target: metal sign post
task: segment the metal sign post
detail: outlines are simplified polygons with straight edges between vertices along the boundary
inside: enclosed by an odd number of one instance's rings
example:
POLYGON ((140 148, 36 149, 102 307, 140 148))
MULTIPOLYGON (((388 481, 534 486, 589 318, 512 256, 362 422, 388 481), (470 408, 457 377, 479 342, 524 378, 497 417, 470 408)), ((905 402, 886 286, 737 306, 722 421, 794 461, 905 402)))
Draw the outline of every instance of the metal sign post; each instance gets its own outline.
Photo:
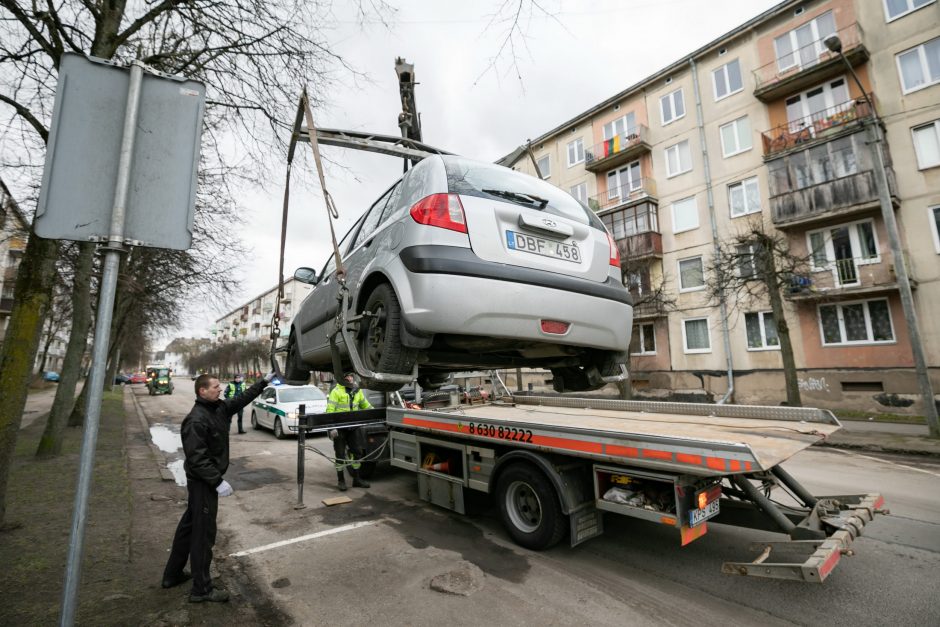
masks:
POLYGON ((305 475, 305 437, 307 425, 307 418, 304 404, 301 404, 298 409, 298 413, 297 417, 298 425, 297 482, 298 490, 297 502, 293 509, 303 509, 306 507, 303 501, 303 491, 305 475))
POLYGON ((63 627, 74 624, 78 588, 84 543, 84 535, 88 503, 98 431, 114 301, 121 253, 126 252, 123 247, 124 229, 131 164, 136 134, 143 67, 136 61, 130 68, 130 80, 119 161, 119 165, 108 242, 103 248, 105 255, 92 355, 91 372, 86 384, 90 386, 85 408, 86 413, 77 487, 75 498, 60 622, 63 627))

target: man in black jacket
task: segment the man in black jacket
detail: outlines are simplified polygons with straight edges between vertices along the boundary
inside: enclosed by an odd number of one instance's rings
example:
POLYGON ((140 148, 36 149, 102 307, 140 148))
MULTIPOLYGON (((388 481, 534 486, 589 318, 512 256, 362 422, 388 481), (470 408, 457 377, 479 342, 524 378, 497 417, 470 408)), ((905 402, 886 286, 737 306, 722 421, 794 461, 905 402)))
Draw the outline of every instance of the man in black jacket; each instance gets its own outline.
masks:
POLYGON ((219 496, 225 497, 233 493, 232 486, 222 478, 229 466, 229 429, 232 416, 254 400, 274 377, 274 373, 269 373, 239 396, 229 400, 221 400, 222 387, 218 378, 208 374, 201 374, 195 381, 196 402, 182 423, 181 434, 185 457, 184 467, 187 479, 188 504, 176 530, 169 559, 163 575, 162 588, 170 588, 185 582, 190 576, 182 571, 188 557, 191 566, 193 583, 189 598, 191 602, 224 602, 230 600, 227 591, 211 588, 210 567, 217 528, 216 523, 219 496))

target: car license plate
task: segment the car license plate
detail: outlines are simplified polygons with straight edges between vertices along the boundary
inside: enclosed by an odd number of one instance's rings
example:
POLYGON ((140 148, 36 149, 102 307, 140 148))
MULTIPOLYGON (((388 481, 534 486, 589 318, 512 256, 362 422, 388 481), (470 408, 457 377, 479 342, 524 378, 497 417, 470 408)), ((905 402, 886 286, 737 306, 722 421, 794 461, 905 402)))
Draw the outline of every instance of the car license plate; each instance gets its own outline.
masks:
POLYGON ((703 508, 691 510, 689 513, 689 526, 694 527, 703 522, 715 516, 719 513, 719 505, 720 501, 717 499, 710 502, 703 508))
POLYGON ((564 243, 506 230, 507 247, 511 249, 578 263, 582 262, 582 256, 577 245, 564 243))

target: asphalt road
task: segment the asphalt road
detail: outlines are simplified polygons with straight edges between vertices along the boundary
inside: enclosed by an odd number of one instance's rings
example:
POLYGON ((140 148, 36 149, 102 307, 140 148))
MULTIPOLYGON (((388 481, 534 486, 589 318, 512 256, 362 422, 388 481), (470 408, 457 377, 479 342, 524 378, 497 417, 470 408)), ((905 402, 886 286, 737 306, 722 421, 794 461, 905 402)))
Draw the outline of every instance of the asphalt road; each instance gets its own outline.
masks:
MULTIPOLYGON (((562 625, 725 625, 824 624, 833 625, 940 624, 936 577, 940 569, 940 466, 933 458, 857 454, 833 449, 811 449, 796 456, 784 466, 816 494, 844 494, 881 491, 893 515, 879 517, 854 544, 856 556, 844 558, 822 586, 724 576, 719 572, 723 560, 752 560, 749 542, 784 537, 714 524, 704 537, 682 548, 673 529, 607 514, 605 535, 574 548, 559 546, 543 553, 516 547, 503 530, 493 507, 484 499, 465 517, 420 501, 414 474, 388 468, 380 469, 370 489, 349 489, 350 503, 326 508, 320 500, 338 495, 331 463, 308 451, 303 509, 296 509, 297 440, 278 441, 267 431, 250 431, 245 435, 232 435, 232 464, 227 476, 237 492, 220 503, 218 560, 234 560, 300 624, 464 625, 469 624, 562 625), (464 595, 438 592, 429 585, 441 578, 464 595)), ((188 382, 179 379, 174 396, 149 397, 142 385, 131 388, 152 424, 176 429, 193 402, 188 382)), ((327 438, 316 437, 311 444, 327 453, 332 450, 327 438)))

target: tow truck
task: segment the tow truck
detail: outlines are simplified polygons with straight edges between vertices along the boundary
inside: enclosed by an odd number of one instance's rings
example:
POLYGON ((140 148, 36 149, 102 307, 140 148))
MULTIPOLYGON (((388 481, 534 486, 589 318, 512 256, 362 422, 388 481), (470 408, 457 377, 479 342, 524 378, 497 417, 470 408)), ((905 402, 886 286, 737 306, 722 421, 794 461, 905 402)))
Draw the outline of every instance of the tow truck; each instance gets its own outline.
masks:
POLYGON ((500 400, 478 405, 423 410, 394 398, 385 408, 335 414, 309 414, 301 418, 308 434, 352 427, 364 428, 370 448, 365 457, 373 462, 381 459, 416 474, 419 498, 463 515, 470 490, 491 495, 499 508, 500 520, 515 543, 532 550, 547 550, 567 536, 572 547, 603 534, 605 514, 622 515, 673 528, 682 547, 707 534, 709 524, 724 524, 789 535, 789 540, 773 538, 750 545, 756 556, 751 562, 724 562, 722 572, 728 574, 819 583, 824 581, 877 514, 887 514, 881 494, 814 496, 781 466, 784 462, 842 427, 827 409, 635 401, 613 399, 513 394, 507 389, 500 400))

